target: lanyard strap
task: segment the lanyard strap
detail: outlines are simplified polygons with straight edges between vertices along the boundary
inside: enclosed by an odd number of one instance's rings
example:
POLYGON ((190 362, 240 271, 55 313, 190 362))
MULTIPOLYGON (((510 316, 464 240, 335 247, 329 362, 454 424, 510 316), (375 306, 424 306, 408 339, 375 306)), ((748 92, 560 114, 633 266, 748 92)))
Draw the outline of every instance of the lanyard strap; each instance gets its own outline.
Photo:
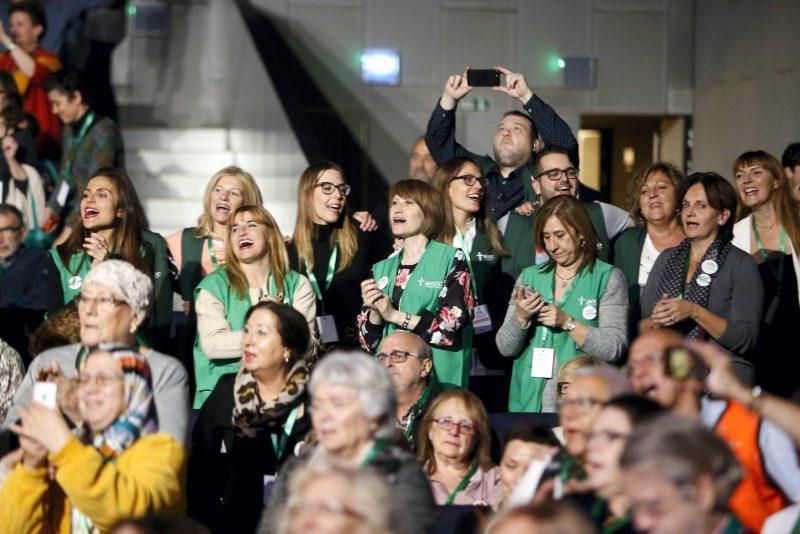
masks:
POLYGON ((360 467, 365 467, 371 465, 376 458, 387 446, 388 442, 384 440, 376 440, 373 446, 363 461, 360 467))
POLYGON ((423 393, 420 398, 412 409, 411 413, 409 416, 409 421, 405 431, 403 432, 405 439, 410 439, 413 434, 413 428, 415 420, 420 408, 424 406, 427 402, 431 394, 431 384, 429 383, 426 387, 423 393))
POLYGON ((64 178, 66 179, 71 173, 76 155, 77 148, 83 141, 95 119, 95 114, 93 110, 90 110, 81 128, 76 136, 70 141, 70 156, 66 163, 64 170, 65 172, 64 178))
POLYGON ((309 266, 308 262, 304 262, 307 276, 318 300, 323 302, 323 289, 325 292, 329 288, 334 276, 338 254, 338 246, 334 246, 329 259, 325 281, 325 285, 321 288, 312 270, 309 266))
MULTIPOLYGON (((784 259, 781 257, 777 269, 773 265, 769 263, 769 254, 763 244, 754 219, 752 219, 752 228, 755 240, 758 247, 758 250, 765 263, 767 263, 775 279, 779 285, 781 284, 784 270, 784 259)), ((780 233, 780 252, 785 254, 785 248, 787 235, 784 228, 781 226, 780 233)))
POLYGON ((465 239, 458 226, 455 226, 455 234, 453 244, 455 247, 460 249, 464 252, 470 273, 471 277, 471 283, 474 299, 477 306, 478 303, 478 295, 474 273, 471 258, 471 251, 468 247, 465 239))
POLYGON ((213 265, 216 270, 219 266, 217 255, 214 247, 213 240, 211 236, 207 236, 207 245, 208 249, 211 259, 213 265))
POLYGON ((297 404, 291 411, 286 421, 282 432, 275 432, 270 435, 277 462, 280 463, 280 461, 291 434, 299 412, 300 404, 297 404))
POLYGON ((450 495, 448 497, 444 505, 451 505, 455 499, 458 493, 464 490, 468 484, 470 480, 477 470, 478 466, 477 464, 474 464, 450 495))

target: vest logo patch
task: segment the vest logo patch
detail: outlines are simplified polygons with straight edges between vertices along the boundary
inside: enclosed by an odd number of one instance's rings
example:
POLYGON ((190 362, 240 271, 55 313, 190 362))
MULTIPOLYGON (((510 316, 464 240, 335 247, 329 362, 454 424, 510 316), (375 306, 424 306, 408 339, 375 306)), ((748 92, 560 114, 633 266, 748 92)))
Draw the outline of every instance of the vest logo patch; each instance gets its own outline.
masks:
POLYGON ((494 261, 496 256, 493 254, 486 254, 479 252, 476 255, 477 262, 478 261, 485 261, 490 262, 494 261))
POLYGON ((420 287, 423 287, 431 289, 443 289, 443 280, 426 280, 421 277, 418 281, 420 287))
POLYGON ((154 274, 154 278, 157 279, 161 278, 163 274, 162 272, 155 272, 154 274))

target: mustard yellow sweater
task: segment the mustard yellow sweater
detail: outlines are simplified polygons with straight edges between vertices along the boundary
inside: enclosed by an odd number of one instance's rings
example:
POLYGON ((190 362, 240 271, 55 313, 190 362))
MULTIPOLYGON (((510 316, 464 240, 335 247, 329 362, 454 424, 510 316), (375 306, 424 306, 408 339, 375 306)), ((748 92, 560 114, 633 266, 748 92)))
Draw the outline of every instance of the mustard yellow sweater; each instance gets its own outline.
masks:
POLYGON ((42 532, 70 533, 70 510, 73 505, 90 519, 101 532, 107 532, 122 519, 150 514, 177 515, 186 510, 183 483, 185 452, 182 446, 166 433, 149 434, 138 440, 112 462, 106 461, 94 447, 82 444, 75 436, 58 452, 49 456, 50 463, 56 467, 56 483, 48 481, 46 468, 28 469, 20 464, 11 473, 0 491, 0 530, 17 533, 42 532))

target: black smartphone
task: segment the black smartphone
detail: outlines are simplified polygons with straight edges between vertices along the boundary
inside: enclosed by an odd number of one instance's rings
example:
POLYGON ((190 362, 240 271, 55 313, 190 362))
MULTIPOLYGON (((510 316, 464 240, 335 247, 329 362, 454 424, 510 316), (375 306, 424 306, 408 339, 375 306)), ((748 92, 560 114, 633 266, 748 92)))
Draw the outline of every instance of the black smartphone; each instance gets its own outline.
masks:
POLYGON ((499 70, 491 69, 469 69, 467 72, 467 77, 468 85, 472 87, 495 87, 501 85, 501 78, 500 80, 501 73, 499 70))

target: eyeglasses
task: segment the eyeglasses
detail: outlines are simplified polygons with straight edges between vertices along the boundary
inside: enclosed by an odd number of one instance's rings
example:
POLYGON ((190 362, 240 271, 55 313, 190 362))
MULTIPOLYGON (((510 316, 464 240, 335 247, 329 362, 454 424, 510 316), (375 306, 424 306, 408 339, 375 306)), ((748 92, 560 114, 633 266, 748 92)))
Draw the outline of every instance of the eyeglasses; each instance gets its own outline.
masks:
POLYGON ((348 196, 351 190, 350 186, 347 184, 342 184, 336 185, 332 183, 328 182, 321 182, 317 184, 316 183, 315 188, 318 187, 322 189, 323 194, 328 195, 332 195, 336 189, 344 196, 348 196))
POLYGON ((603 430, 591 432, 584 432, 584 438, 588 441, 592 441, 593 439, 597 439, 606 443, 609 443, 620 440, 626 440, 630 434, 626 433, 603 430))
POLYGON ((571 382, 567 381, 557 382, 557 398, 560 399, 564 396, 569 389, 571 382))
POLYGON ((537 180, 543 177, 547 177, 550 181, 555 182, 559 181, 563 174, 569 180, 578 180, 579 170, 574 167, 570 167, 565 169, 559 169, 557 168, 544 171, 536 175, 537 180))
POLYGON ((81 386, 87 386, 93 383, 99 387, 104 388, 118 381, 122 381, 124 377, 111 375, 92 375, 82 374, 77 379, 77 383, 81 386))
POLYGON ((122 304, 126 304, 126 302, 112 297, 95 297, 93 298, 78 294, 74 298, 78 306, 83 305, 87 305, 91 303, 95 304, 97 308, 106 311, 110 310, 115 307, 122 304))
POLYGON ((299 497, 289 499, 288 506, 290 514, 296 514, 301 513, 313 515, 322 513, 347 515, 359 519, 365 518, 361 513, 347 506, 340 501, 335 499, 328 499, 312 500, 299 497))
POLYGON ((405 363, 410 356, 420 358, 419 354, 415 354, 410 352, 398 350, 394 350, 388 353, 385 352, 377 353, 377 357, 381 362, 385 362, 387 358, 390 359, 393 364, 400 364, 405 363))
POLYGON ((0 228, 0 234, 6 237, 13 237, 16 233, 16 232, 20 230, 21 226, 18 226, 14 227, 4 227, 0 228))
POLYGON ((475 428, 472 422, 467 420, 463 420, 457 423, 451 417, 444 417, 433 420, 442 431, 449 432, 454 428, 458 428, 460 433, 466 435, 470 435, 475 432, 475 428))
POLYGON ((565 409, 568 407, 575 407, 579 412, 584 413, 588 411, 596 405, 602 404, 601 400, 585 397, 570 399, 558 399, 558 409, 565 409))
POLYGON ((484 177, 467 174, 465 175, 457 176, 451 179, 451 182, 457 180, 463 180, 467 186, 473 186, 478 181, 482 186, 486 183, 484 177))

